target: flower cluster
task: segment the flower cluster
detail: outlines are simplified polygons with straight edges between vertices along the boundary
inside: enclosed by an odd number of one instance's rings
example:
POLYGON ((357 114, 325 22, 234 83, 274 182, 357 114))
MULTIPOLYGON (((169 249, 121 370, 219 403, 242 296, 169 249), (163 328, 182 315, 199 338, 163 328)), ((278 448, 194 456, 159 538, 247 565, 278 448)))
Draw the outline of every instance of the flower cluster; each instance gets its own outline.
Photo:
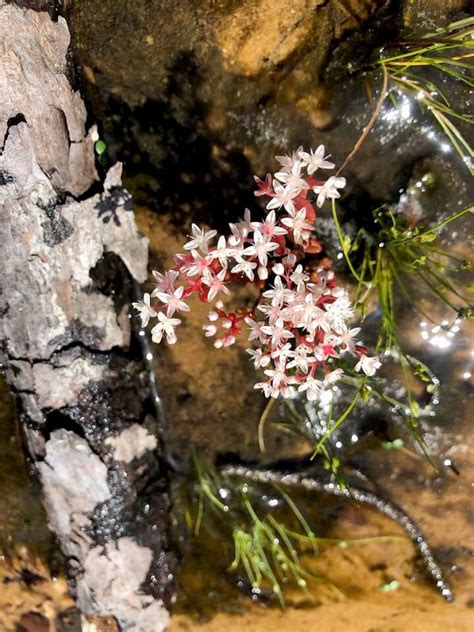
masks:
POLYGON ((255 367, 264 371, 267 380, 254 385, 268 397, 289 396, 295 391, 304 392, 309 401, 317 400, 321 391, 343 377, 343 369, 331 367, 332 360, 347 351, 358 358, 355 369, 371 376, 381 364, 376 357, 368 357, 366 348, 356 341, 360 329, 348 327, 355 313, 346 290, 336 284, 335 276, 326 257, 310 268, 307 263, 323 249, 314 234, 316 207, 321 207, 327 198, 338 198, 346 182, 342 177, 332 176, 325 180, 318 180, 314 175, 317 170, 334 169, 321 144, 315 151, 305 152, 301 147, 291 155, 276 157, 281 169, 273 175, 269 173, 263 181, 256 177, 257 189, 255 196, 266 198, 266 216, 260 221, 253 221, 249 209, 245 210, 243 219, 230 225, 230 235, 218 236, 215 230, 206 230, 194 224, 183 253, 176 255, 174 268, 164 274, 154 271, 156 288, 140 302, 132 305, 139 311, 144 328, 152 318, 156 322, 151 331, 153 341, 160 343, 164 336, 170 345, 177 341, 175 330, 182 320, 176 316, 191 310, 186 300, 195 293, 203 302, 215 303, 208 315, 209 323, 203 327, 205 336, 215 338, 215 348, 231 346, 245 327, 248 331, 248 340, 256 346, 248 350, 255 367), (254 307, 229 311, 224 307, 223 298, 230 294, 232 283, 255 283, 259 289, 259 297, 254 307), (152 306, 151 298, 156 298, 159 303, 152 306))

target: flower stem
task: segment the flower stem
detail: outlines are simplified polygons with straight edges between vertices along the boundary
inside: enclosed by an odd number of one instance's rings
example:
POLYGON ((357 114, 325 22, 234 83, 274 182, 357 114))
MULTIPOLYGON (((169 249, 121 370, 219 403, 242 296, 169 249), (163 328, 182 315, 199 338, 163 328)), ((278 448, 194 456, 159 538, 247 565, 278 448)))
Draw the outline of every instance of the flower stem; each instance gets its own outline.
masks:
POLYGON ((259 420, 258 427, 258 442, 260 450, 263 454, 266 451, 264 439, 264 427, 267 419, 274 405, 276 400, 274 398, 270 398, 266 405, 266 406, 259 420))

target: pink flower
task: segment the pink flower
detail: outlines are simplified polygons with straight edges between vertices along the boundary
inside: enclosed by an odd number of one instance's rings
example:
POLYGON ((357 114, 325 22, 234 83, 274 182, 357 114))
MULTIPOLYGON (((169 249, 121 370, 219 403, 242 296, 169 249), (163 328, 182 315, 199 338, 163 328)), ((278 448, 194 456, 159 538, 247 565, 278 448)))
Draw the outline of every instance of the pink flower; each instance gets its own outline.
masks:
POLYGON ((269 196, 273 194, 272 185, 272 177, 271 173, 268 173, 265 178, 265 182, 256 176, 253 177, 258 186, 258 190, 253 193, 257 198, 264 195, 269 196))
POLYGON ((156 287, 151 294, 152 298, 156 296, 158 292, 167 292, 172 289, 174 289, 174 284, 179 276, 179 272, 173 270, 169 270, 164 275, 157 271, 151 271, 156 281, 156 287))
POLYGON ((209 257, 202 257, 196 250, 192 250, 191 252, 193 259, 192 263, 188 267, 187 265, 185 269, 188 276, 193 276, 197 275, 202 276, 208 276, 211 272, 209 257))
POLYGON ((229 289, 225 285, 224 280, 226 276, 226 270, 224 267, 217 275, 203 279, 203 283, 209 286, 208 299, 210 301, 214 300, 214 299, 219 292, 223 292, 226 294, 230 294, 229 289))
POLYGON ((266 206, 268 213, 263 221, 252 221, 249 209, 245 209, 244 218, 230 225, 230 233, 228 237, 192 224, 191 233, 182 253, 175 256, 174 269, 163 274, 154 272, 157 285, 152 294, 145 293, 143 301, 132 304, 139 312, 144 327, 152 317, 158 319, 151 332, 153 340, 158 343, 165 337, 171 345, 176 342, 175 328, 182 322, 173 313, 190 311, 185 299, 196 293, 202 302, 215 301, 214 309, 209 312, 203 328, 205 337, 214 338, 214 346, 219 349, 233 345, 245 325, 248 329, 248 338, 256 347, 247 350, 256 369, 263 369, 267 379, 254 385, 268 397, 293 397, 297 389, 310 401, 318 401, 324 389, 328 389, 345 375, 341 367, 331 371, 330 360, 347 350, 360 357, 355 369, 372 376, 380 365, 378 358, 364 356, 365 348, 355 341, 360 328, 349 329, 349 324, 355 311, 346 291, 335 284, 334 271, 316 268, 317 280, 310 274, 306 256, 314 252, 307 245, 313 230, 314 208, 305 196, 310 187, 317 195, 318 207, 328 198, 338 198, 346 180, 335 175, 325 182, 317 180, 311 175, 316 171, 335 167, 326 157, 324 145, 306 153, 301 146, 293 154, 277 157, 282 168, 273 176, 268 173, 264 181, 255 179, 259 188, 254 195, 271 197, 266 206), (221 300, 214 301, 219 293, 230 294, 234 285, 241 284, 243 280, 254 282, 258 291, 254 299, 247 288, 235 295, 246 301, 228 311, 221 300), (163 303, 157 307, 152 306, 151 301, 155 296, 163 303), (216 236, 218 245, 211 247, 211 242, 216 236), (263 321, 257 321, 259 313, 263 314, 263 321))
POLYGON ((277 225, 276 217, 276 213, 273 209, 267 216, 264 222, 252 222, 253 228, 263 234, 268 239, 274 236, 286 235, 289 232, 284 228, 277 225))

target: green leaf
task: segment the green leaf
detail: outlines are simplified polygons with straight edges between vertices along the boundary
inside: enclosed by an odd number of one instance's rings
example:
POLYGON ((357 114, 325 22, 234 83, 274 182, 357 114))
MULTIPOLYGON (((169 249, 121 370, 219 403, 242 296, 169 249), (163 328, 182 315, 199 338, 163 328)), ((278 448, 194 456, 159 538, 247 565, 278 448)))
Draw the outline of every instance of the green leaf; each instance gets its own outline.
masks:
POLYGON ((437 236, 436 234, 430 233, 426 233, 419 236, 420 243, 421 242, 423 243, 428 242, 432 242, 436 240, 437 236))
POLYGON ((102 140, 97 140, 94 147, 97 155, 100 156, 106 151, 107 147, 106 143, 102 140))

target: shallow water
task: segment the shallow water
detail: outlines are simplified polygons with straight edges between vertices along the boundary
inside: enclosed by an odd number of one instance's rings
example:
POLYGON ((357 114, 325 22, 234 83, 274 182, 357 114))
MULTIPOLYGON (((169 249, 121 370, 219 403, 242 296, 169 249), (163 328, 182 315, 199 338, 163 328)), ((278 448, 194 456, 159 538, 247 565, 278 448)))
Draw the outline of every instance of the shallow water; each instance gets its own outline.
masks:
MULTIPOLYGON (((359 418, 348 428, 348 437, 357 433, 357 446, 348 451, 351 471, 359 470, 420 523, 458 597, 453 605, 445 603, 428 581, 400 527, 371 510, 361 508, 348 501, 294 494, 317 536, 344 541, 365 538, 368 542, 347 547, 322 543, 319 555, 303 555, 304 564, 327 581, 310 584, 313 601, 291 588, 284 613, 270 594, 255 595, 241 576, 227 572, 234 554, 227 527, 206 513, 199 538, 193 536, 197 503, 182 500, 190 489, 191 445, 210 461, 238 458, 260 460, 255 430, 263 402, 252 392, 253 369, 249 369, 243 348, 237 346, 222 360, 201 338, 201 321, 205 310, 197 308, 177 349, 156 352, 154 361, 166 408, 165 439, 169 454, 185 473, 174 480, 176 536, 183 556, 171 631, 187 630, 263 632, 280 629, 336 631, 472 630, 474 595, 473 483, 474 479, 473 443, 470 419, 474 357, 473 330, 463 321, 449 331, 435 330, 405 305, 397 315, 408 348, 432 367, 442 381, 442 395, 431 416, 423 419, 423 432, 437 471, 410 444, 410 433, 387 411, 377 413, 375 430, 361 432, 359 418), (384 450, 383 441, 403 438, 405 444, 402 450, 384 450), (329 582, 338 587, 338 597, 329 582)), ((219 185, 212 188, 209 201, 202 203, 214 164, 193 158, 168 182, 158 186, 157 179, 166 173, 150 174, 142 163, 129 168, 128 184, 139 203, 136 212, 140 228, 151 240, 151 267, 165 267, 179 247, 191 221, 192 181, 189 187, 184 171, 196 170, 199 187, 199 217, 210 224, 233 218, 234 208, 252 201, 250 178, 244 183, 251 161, 264 171, 274 154, 300 145, 325 143, 339 162, 348 153, 374 107, 367 95, 381 79, 376 75, 344 81, 344 89, 338 89, 336 68, 329 100, 333 124, 326 132, 309 130, 302 119, 299 125, 291 124, 292 108, 262 107, 255 113, 228 112, 236 141, 248 136, 247 159, 237 160, 239 183, 219 171, 219 185), (267 164, 259 163, 250 149, 256 144, 268 157, 267 164), (218 186, 229 206, 223 207, 218 186)), ((416 102, 411 101, 396 108, 387 104, 373 132, 348 169, 348 198, 344 208, 348 220, 382 202, 391 202, 414 221, 434 223, 466 205, 473 196, 466 169, 416 102), (415 185, 427 174, 433 175, 433 185, 425 192, 415 185)), ((52 616, 69 605, 63 580, 52 581, 58 565, 48 568, 55 545, 46 527, 37 487, 22 454, 12 405, 2 385, 0 428, 0 544, 11 559, 0 560, 1 577, 8 578, 9 591, 0 596, 0 624, 11 630, 16 615, 47 602, 52 616), (23 567, 42 576, 41 588, 29 585, 20 575, 23 567)), ((312 447, 303 439, 289 436, 270 424, 268 431, 269 460, 302 457, 312 447)), ((464 238, 473 226, 467 218, 444 231, 443 243, 463 254, 469 250, 464 238)), ((416 288, 425 310, 451 322, 453 316, 416 288)), ((255 492, 267 503, 273 491, 261 488, 255 492)), ((321 212, 320 222, 327 227, 327 213, 321 212)))

